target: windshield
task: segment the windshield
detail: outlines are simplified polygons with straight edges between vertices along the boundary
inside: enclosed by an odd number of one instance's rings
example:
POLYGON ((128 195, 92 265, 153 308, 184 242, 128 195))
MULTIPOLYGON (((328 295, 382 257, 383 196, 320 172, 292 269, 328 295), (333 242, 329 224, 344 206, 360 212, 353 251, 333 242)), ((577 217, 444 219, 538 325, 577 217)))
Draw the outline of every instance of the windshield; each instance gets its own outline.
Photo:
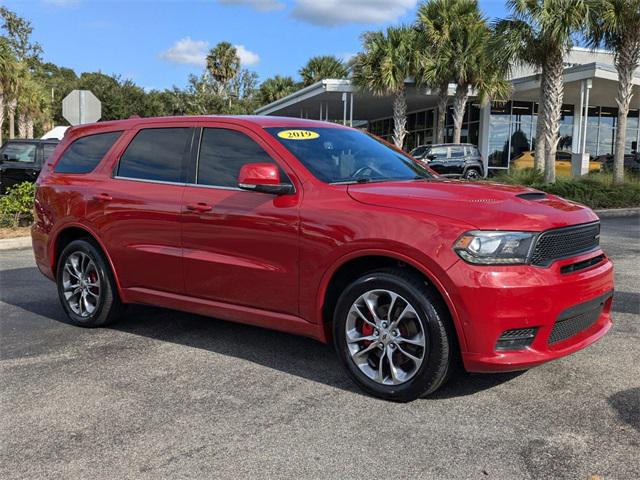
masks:
POLYGON ((302 129, 280 128, 270 128, 266 130, 283 145, 316 177, 325 183, 360 183, 397 180, 408 180, 434 177, 427 169, 409 157, 389 147, 360 131, 337 128, 310 128, 302 129))
POLYGON ((412 156, 417 157, 421 156, 427 151, 429 147, 427 146, 421 146, 416 148, 411 152, 411 154, 412 156))

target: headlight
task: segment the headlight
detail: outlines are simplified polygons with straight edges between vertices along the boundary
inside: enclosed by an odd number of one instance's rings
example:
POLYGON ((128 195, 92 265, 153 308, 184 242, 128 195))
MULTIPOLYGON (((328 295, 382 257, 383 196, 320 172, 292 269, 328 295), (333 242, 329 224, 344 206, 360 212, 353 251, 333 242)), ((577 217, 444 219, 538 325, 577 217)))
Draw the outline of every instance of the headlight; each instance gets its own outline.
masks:
POLYGON ((464 234, 454 245, 454 249, 461 258, 470 263, 475 264, 493 265, 506 264, 523 264, 528 262, 530 253, 536 237, 536 233, 518 232, 478 231, 472 231, 464 234))

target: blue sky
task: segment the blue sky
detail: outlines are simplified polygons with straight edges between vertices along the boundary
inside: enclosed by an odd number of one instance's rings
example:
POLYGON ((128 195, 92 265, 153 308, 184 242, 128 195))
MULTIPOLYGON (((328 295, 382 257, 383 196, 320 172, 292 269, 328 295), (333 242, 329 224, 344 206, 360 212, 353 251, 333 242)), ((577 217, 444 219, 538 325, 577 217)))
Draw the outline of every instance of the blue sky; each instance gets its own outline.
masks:
MULTIPOLYGON (((94 0, 0 0, 2 4, 31 21, 34 28, 33 38, 43 45, 45 60, 75 69, 77 73, 85 71, 100 71, 110 74, 119 74, 148 89, 185 85, 188 74, 201 72, 204 51, 221 41, 228 41, 238 47, 245 67, 257 72, 262 80, 276 74, 297 76, 297 71, 312 55, 329 54, 345 57, 358 51, 361 33, 390 24, 411 23, 415 17, 417 0, 94 0)), ((504 16, 506 12, 503 0, 479 0, 483 10, 488 17, 504 16)))

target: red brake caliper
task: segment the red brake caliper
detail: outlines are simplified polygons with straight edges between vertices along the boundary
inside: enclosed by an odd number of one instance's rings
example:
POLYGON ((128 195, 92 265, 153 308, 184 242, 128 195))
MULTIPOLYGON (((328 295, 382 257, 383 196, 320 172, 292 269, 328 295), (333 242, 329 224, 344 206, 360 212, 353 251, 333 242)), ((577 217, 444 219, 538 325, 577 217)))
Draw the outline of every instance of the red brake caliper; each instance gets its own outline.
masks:
MULTIPOLYGON (((362 322, 362 326, 361 329, 363 336, 368 336, 372 335, 374 330, 372 326, 366 322, 362 322)), ((367 340, 366 340, 362 342, 365 346, 369 346, 372 342, 373 341, 367 340)))

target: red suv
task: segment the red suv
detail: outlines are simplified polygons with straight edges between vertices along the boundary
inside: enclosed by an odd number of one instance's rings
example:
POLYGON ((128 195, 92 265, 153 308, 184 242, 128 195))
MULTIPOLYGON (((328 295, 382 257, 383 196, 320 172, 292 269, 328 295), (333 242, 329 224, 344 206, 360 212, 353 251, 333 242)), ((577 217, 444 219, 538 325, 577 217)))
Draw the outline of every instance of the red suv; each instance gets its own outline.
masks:
POLYGON ((33 245, 39 270, 57 283, 61 303, 73 324, 89 327, 104 326, 118 319, 127 303, 155 305, 305 335, 326 343, 332 341, 349 375, 367 392, 390 400, 407 401, 435 391, 444 382, 459 357, 468 372, 489 372, 525 369, 576 351, 598 340, 611 326, 613 266, 599 246, 599 218, 588 208, 538 191, 521 187, 443 179, 415 160, 359 131, 334 124, 276 117, 200 117, 117 120, 72 128, 45 165, 37 183, 33 245))

